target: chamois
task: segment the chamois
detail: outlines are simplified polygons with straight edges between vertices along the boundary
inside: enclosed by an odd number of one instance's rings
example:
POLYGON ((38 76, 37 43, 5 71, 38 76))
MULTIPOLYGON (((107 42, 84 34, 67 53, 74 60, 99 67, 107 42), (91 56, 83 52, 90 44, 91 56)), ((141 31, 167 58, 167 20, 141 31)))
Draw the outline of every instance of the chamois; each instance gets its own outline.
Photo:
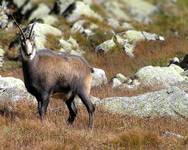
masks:
POLYGON ((90 91, 92 79, 92 74, 93 70, 87 62, 82 58, 78 56, 65 54, 59 54, 47 49, 37 50, 35 47, 33 30, 35 23, 32 24, 29 29, 29 36, 27 37, 26 35, 16 21, 15 22, 20 31, 21 50, 22 66, 25 85, 27 89, 31 94, 35 96, 38 102, 38 108, 39 116, 42 121, 46 113, 50 95, 57 92, 65 94, 66 98, 65 102, 69 110, 69 114, 68 123, 72 124, 74 121, 77 114, 77 109, 75 104, 74 99, 76 95, 80 98, 84 105, 85 105, 89 115, 89 123, 88 125, 91 129, 93 125, 93 116, 95 109, 94 105, 92 103, 89 98, 90 91))

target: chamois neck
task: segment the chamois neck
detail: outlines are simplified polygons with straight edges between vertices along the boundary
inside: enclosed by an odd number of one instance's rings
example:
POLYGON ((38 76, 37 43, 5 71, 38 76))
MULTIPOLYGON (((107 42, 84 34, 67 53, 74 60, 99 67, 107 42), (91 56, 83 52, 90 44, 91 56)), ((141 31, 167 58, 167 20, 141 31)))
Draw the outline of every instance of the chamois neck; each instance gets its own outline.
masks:
POLYGON ((39 58, 37 54, 37 52, 34 57, 32 58, 34 59, 28 59, 30 58, 25 59, 25 58, 22 54, 22 64, 23 66, 27 66, 27 68, 30 67, 34 67, 37 63, 39 58))
POLYGON ((31 61, 37 58, 36 54, 37 56, 37 51, 35 47, 32 51, 32 52, 29 56, 27 55, 26 54, 21 48, 21 53, 22 61, 27 62, 33 62, 31 61))

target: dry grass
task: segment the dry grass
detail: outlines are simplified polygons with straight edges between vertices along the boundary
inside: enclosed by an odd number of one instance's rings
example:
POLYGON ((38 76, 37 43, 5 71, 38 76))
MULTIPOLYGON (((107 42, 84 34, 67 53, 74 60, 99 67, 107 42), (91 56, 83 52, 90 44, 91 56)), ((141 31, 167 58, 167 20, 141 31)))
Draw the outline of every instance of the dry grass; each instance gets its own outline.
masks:
MULTIPOLYGON (((88 130, 87 125, 87 114, 85 108, 80 107, 79 110, 78 116, 73 126, 69 126, 65 123, 68 116, 67 109, 61 101, 56 99, 52 99, 48 112, 48 114, 45 122, 41 123, 37 117, 36 110, 34 105, 22 102, 18 103, 10 113, 15 117, 12 119, 11 115, 5 115, 1 112, 0 119, 0 139, 1 149, 6 150, 13 149, 26 150, 35 149, 33 150, 47 149, 51 150, 64 149, 135 149, 182 149, 187 147, 187 140, 179 140, 172 137, 165 138, 162 134, 165 131, 171 131, 186 136, 188 129, 188 120, 180 120, 176 121, 172 119, 165 118, 147 119, 141 119, 134 117, 124 116, 107 113, 100 108, 97 108, 95 115, 95 124, 93 130, 88 130)), ((6 104, 5 106, 0 106, 0 110, 5 111, 6 104)))
POLYGON ((61 48, 59 40, 61 38, 50 34, 47 35, 47 41, 49 41, 45 43, 45 47, 46 47, 52 50, 56 51, 60 49, 61 48))

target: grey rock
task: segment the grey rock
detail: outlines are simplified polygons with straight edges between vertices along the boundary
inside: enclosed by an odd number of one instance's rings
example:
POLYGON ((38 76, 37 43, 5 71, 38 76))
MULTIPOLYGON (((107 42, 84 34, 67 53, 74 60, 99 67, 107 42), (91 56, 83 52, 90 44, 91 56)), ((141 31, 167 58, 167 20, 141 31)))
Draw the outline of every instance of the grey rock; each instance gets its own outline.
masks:
POLYGON ((99 86, 103 84, 106 84, 107 82, 107 78, 104 70, 98 68, 94 68, 94 73, 92 73, 92 78, 93 78, 92 82, 92 86, 94 87, 99 86))
MULTIPOLYGON (((33 30, 35 37, 35 42, 37 49, 41 49, 45 48, 45 44, 47 41, 46 35, 47 37, 47 35, 51 35, 59 37, 63 36, 62 35, 62 31, 50 25, 41 23, 36 23, 33 29, 33 30)), ((31 23, 30 28, 32 25, 31 23)), ((31 29, 27 30, 30 31, 30 30, 31 29)))
POLYGON ((135 75, 135 76, 143 85, 152 86, 166 87, 170 85, 177 84, 175 83, 181 82, 188 79, 180 74, 184 72, 184 70, 183 69, 176 65, 173 64, 168 67, 161 67, 147 66, 140 69, 135 75))
POLYGON ((128 10, 128 13, 137 21, 142 22, 146 24, 151 23, 152 21, 151 17, 158 12, 158 10, 157 6, 152 5, 151 3, 147 2, 144 0, 122 0, 126 6, 128 10))
POLYGON ((0 101, 7 100, 9 100, 13 102, 21 100, 32 101, 32 102, 36 102, 36 100, 32 95, 28 93, 22 80, 11 77, 0 77, 0 101))
POLYGON ((30 21, 34 19, 42 19, 45 25, 46 24, 52 25, 54 24, 58 21, 57 17, 50 15, 49 14, 51 10, 50 9, 46 4, 42 3, 40 4, 39 4, 38 8, 33 12, 32 13, 29 18, 29 22, 30 21))
POLYGON ((59 15, 63 14, 63 13, 69 6, 75 2, 75 0, 56 0, 56 2, 58 6, 59 10, 60 8, 59 12, 60 10, 59 15))
POLYGON ((144 94, 142 95, 131 97, 114 97, 102 99, 99 104, 99 105, 104 107, 105 110, 114 113, 124 114, 129 115, 133 115, 141 117, 167 117, 180 118, 184 117, 187 118, 188 116, 188 94, 187 94, 182 90, 177 87, 174 86, 158 91, 144 94))
POLYGON ((99 27, 95 24, 85 20, 80 20, 74 23, 72 28, 71 29, 71 33, 76 33, 78 32, 82 34, 86 35, 86 37, 90 37, 90 36, 94 35, 94 34, 93 30, 98 28, 99 27))
POLYGON ((63 52, 75 55, 82 56, 85 52, 81 49, 80 49, 79 45, 76 40, 71 37, 69 37, 69 39, 67 41, 62 38, 61 40, 60 38, 60 44, 62 48, 61 47, 60 52, 63 52))
POLYGON ((8 25, 9 21, 8 22, 8 17, 5 12, 6 8, 6 6, 0 6, 0 27, 1 29, 5 29, 8 25))
POLYGON ((129 16, 127 14, 122 7, 123 6, 119 3, 115 1, 106 1, 104 4, 104 6, 108 15, 109 18, 116 18, 118 20, 130 21, 131 20, 129 16))
POLYGON ((129 23, 125 22, 121 22, 113 18, 110 18, 106 21, 108 21, 108 25, 112 27, 113 29, 117 30, 118 29, 123 30, 127 30, 134 29, 134 27, 129 23))
POLYGON ((123 83, 127 81, 129 79, 123 75, 124 74, 119 73, 114 77, 116 78, 122 82, 123 83))
POLYGON ((111 39, 106 41, 102 43, 95 48, 95 51, 96 53, 101 52, 106 53, 116 46, 116 44, 113 39, 114 38, 111 39))
POLYGON ((122 83, 119 79, 115 78, 113 78, 112 81, 112 88, 116 88, 121 86, 122 84, 122 83))
POLYGON ((121 89, 125 88, 130 89, 136 89, 140 84, 140 83, 137 79, 133 79, 133 80, 124 76, 123 74, 119 73, 112 79, 112 88, 119 88, 121 89))
POLYGON ((76 2, 75 3, 75 8, 72 12, 72 13, 67 16, 66 18, 68 22, 74 22, 79 20, 79 18, 80 20, 82 16, 87 16, 85 17, 93 18, 99 20, 103 21, 102 20, 102 17, 91 9, 89 5, 85 4, 84 2, 78 1, 76 2))
POLYGON ((13 0, 13 2, 18 8, 22 8, 20 7, 28 0, 13 0))
POLYGON ((173 132, 165 131, 165 133, 164 131, 162 135, 165 137, 174 137, 178 139, 184 139, 185 137, 179 134, 177 134, 173 132))

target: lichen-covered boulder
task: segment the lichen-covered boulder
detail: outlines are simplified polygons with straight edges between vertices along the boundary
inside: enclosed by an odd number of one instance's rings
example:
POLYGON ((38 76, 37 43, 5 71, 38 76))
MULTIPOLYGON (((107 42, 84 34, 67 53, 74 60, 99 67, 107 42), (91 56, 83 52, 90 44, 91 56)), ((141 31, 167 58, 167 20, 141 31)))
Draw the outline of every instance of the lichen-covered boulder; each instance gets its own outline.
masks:
POLYGON ((128 21, 132 20, 130 18, 122 7, 122 4, 117 2, 118 1, 107 1, 104 3, 104 7, 106 11, 106 13, 108 16, 108 17, 112 18, 116 18, 118 20, 128 21))
POLYGON ((36 102, 36 100, 32 95, 28 93, 22 80, 11 77, 0 77, 0 101, 7 100, 11 101, 12 102, 18 101, 20 100, 24 100, 29 101, 36 102))
POLYGON ((133 115, 141 117, 170 117, 179 118, 183 117, 187 118, 188 116, 188 94, 186 93, 182 90, 177 87, 173 86, 159 91, 148 93, 142 95, 131 97, 114 97, 102 99, 99 104, 99 105, 104 107, 105 110, 114 113, 118 113, 128 115, 133 115))
POLYGON ((151 66, 147 66, 140 69, 135 75, 138 80, 144 85, 151 86, 155 86, 166 87, 185 80, 187 78, 181 75, 184 71, 183 69, 176 65, 173 64, 168 67, 162 67, 156 66, 158 67, 151 66))
POLYGON ((148 2, 144 0, 122 0, 122 1, 126 6, 128 10, 128 12, 130 15, 131 16, 137 21, 147 24, 152 22, 151 16, 153 16, 156 12, 157 14, 158 10, 157 6, 155 6, 148 2))

